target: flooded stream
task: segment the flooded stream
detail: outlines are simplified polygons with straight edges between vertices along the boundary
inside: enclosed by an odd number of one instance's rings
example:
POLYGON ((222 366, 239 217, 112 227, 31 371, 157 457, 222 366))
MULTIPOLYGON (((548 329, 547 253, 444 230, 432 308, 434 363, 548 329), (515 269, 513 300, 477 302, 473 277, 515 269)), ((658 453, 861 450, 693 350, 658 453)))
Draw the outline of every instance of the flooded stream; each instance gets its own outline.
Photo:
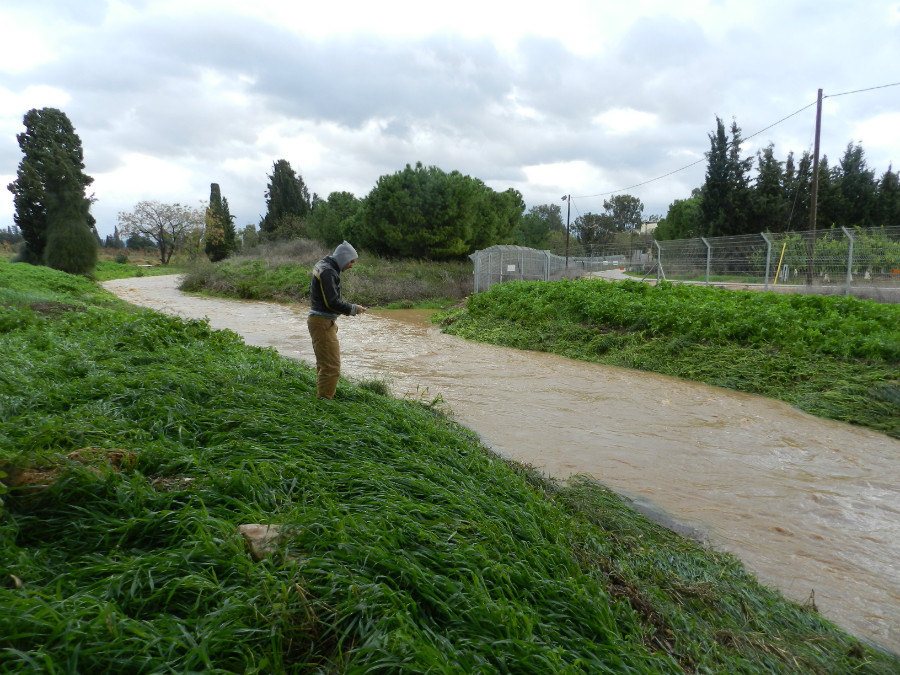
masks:
MULTIPOLYGON (((813 597, 821 614, 855 635, 900 653, 900 441, 863 429, 815 418, 777 401, 646 373, 573 361, 557 356, 474 343, 440 333, 423 312, 386 311, 339 319, 344 377, 351 379, 387 379, 395 396, 417 397, 429 402, 439 397, 459 422, 473 430, 495 451, 563 479, 575 473, 589 474, 679 530, 705 539, 715 548, 736 554, 761 580, 799 603, 813 597)), ((106 282, 105 287, 129 302, 186 317, 208 317, 212 328, 228 328, 242 335, 248 345, 275 347, 283 355, 314 363, 304 307, 187 296, 177 290, 177 276, 161 276, 106 282)))

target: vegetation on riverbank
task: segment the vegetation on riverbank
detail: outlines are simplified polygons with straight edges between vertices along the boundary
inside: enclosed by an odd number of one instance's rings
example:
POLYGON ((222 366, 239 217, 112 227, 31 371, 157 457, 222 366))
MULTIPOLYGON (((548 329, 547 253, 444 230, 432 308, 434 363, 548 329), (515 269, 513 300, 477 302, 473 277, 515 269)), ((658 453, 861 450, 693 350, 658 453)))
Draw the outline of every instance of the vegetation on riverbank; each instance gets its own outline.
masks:
POLYGON ((552 352, 571 358, 650 371, 783 400, 811 414, 865 426, 900 438, 900 306, 841 296, 791 295, 668 284, 653 286, 634 281, 566 280, 552 283, 510 283, 493 286, 489 291, 470 297, 465 308, 443 315, 447 332, 471 339, 519 348, 552 352))
POLYGON ((0 347, 6 359, 0 377, 0 479, 8 489, 0 516, 0 672, 417 673, 894 673, 900 659, 865 646, 822 620, 812 608, 790 603, 749 576, 738 561, 652 524, 602 486, 583 479, 565 487, 486 452, 472 435, 420 402, 392 399, 342 381, 336 401, 316 401, 312 369, 267 349, 246 347, 234 333, 124 305, 87 280, 43 268, 0 263, 0 347), (255 563, 234 531, 242 523, 279 524, 289 534, 271 557, 255 563))
MULTIPOLYGON (((297 239, 292 241, 263 244, 217 264, 198 262, 187 271, 181 286, 184 291, 207 293, 233 298, 287 302, 304 301, 308 295, 310 271, 315 262, 332 251, 311 240, 297 239)), ((460 262, 427 262, 404 259, 387 259, 361 252, 359 261, 350 273, 341 276, 344 297, 359 304, 389 308, 434 307, 446 306, 460 300, 471 292, 473 283, 471 266, 460 262)))

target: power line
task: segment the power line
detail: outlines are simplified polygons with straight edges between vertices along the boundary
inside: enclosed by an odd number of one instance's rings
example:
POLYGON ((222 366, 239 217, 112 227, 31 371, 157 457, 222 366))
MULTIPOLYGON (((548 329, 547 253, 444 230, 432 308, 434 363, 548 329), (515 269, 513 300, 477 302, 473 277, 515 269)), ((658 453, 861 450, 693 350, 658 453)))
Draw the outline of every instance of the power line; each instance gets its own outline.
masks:
POLYGON ((756 136, 770 129, 813 106, 817 104, 817 101, 813 101, 813 102, 807 105, 761 130, 743 138, 743 140, 747 140, 756 136))
POLYGON ((609 195, 643 186, 656 181, 673 175, 702 162, 707 158, 704 158, 663 175, 638 184, 623 188, 606 192, 590 195, 576 195, 572 198, 589 198, 609 195))
POLYGON ((896 86, 900 86, 900 82, 896 83, 883 85, 862 89, 824 96, 823 98, 829 98, 841 96, 858 93, 866 92, 896 86))
MULTIPOLYGON (((658 177, 633 185, 614 190, 590 195, 574 195, 573 198, 586 199, 610 195, 641 187, 673 175, 692 167, 706 160, 705 156, 704 158, 696 161, 658 177)), ((765 132, 817 104, 817 101, 813 101, 794 112, 762 129, 748 136, 743 137, 743 140, 748 140, 765 132)), ((871 91, 896 86, 900 86, 900 82, 823 96, 823 98, 829 98, 871 91)))

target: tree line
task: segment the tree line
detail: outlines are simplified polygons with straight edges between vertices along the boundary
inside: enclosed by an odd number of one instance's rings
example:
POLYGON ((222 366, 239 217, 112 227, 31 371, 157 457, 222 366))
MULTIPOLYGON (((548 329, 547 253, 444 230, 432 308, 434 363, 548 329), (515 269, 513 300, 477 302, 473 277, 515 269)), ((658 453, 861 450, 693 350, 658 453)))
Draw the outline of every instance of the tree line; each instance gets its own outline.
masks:
POLYGON ((861 143, 849 143, 837 164, 831 166, 826 155, 819 161, 816 218, 813 225, 810 210, 814 159, 808 150, 798 157, 791 151, 783 161, 777 158, 772 144, 757 152, 755 157, 742 157, 743 134, 735 121, 727 132, 723 121, 717 117, 717 130, 709 135, 710 147, 704 184, 685 199, 673 202, 655 232, 658 239, 677 239, 825 229, 837 226, 856 227, 900 226, 900 172, 893 172, 892 166, 880 176, 869 167, 861 143))
MULTIPOLYGON (((673 201, 665 217, 644 218, 642 201, 633 195, 618 194, 603 202, 603 212, 578 214, 572 222, 569 201, 564 222, 561 204, 540 204, 527 209, 518 190, 494 191, 477 178, 419 163, 382 177, 364 198, 340 190, 320 199, 285 158, 274 161, 264 196, 266 208, 258 223, 238 229, 218 183, 211 183, 209 199, 199 207, 146 200, 119 214, 115 233, 105 245, 156 248, 162 264, 168 264, 176 251, 202 252, 212 261, 222 260, 241 248, 265 240, 311 237, 332 247, 347 238, 358 247, 384 256, 439 260, 458 258, 495 244, 513 244, 542 249, 583 251, 633 239, 644 221, 659 222, 655 235, 659 239, 723 236, 808 229, 812 167, 810 153, 777 160, 772 144, 757 153, 755 159, 741 157, 742 135, 735 121, 728 132, 718 116, 716 132, 711 133, 705 182, 686 199, 673 201)), ((100 242, 90 208, 94 198, 85 192, 94 179, 84 173, 82 144, 66 114, 52 107, 29 111, 24 118, 25 132, 16 136, 23 153, 16 180, 7 187, 14 194, 16 231, 24 240, 18 259, 81 274, 93 269, 100 242)), ((878 178, 867 165, 861 145, 850 143, 838 164, 831 168, 826 157, 819 163, 817 224, 820 228, 835 225, 900 225, 900 175, 890 169, 878 178)))
MULTIPOLYGON (((560 204, 542 204, 526 209, 522 195, 514 189, 498 192, 488 187, 480 180, 454 171, 447 173, 435 166, 409 165, 396 173, 382 176, 367 196, 361 199, 346 191, 333 192, 325 199, 309 193, 301 176, 295 174, 285 159, 274 164, 267 191, 267 214, 260 222, 259 237, 280 239, 303 236, 319 240, 332 247, 347 238, 364 249, 390 257, 410 257, 433 260, 458 258, 495 244, 512 244, 541 249, 564 249, 569 243, 582 249, 604 245, 621 235, 636 232, 643 222, 643 205, 638 198, 628 195, 618 195, 604 202, 604 212, 578 215, 573 222, 564 222, 560 204)), ((245 230, 242 238, 258 234, 245 230)), ((654 223, 659 216, 650 216, 654 223)))

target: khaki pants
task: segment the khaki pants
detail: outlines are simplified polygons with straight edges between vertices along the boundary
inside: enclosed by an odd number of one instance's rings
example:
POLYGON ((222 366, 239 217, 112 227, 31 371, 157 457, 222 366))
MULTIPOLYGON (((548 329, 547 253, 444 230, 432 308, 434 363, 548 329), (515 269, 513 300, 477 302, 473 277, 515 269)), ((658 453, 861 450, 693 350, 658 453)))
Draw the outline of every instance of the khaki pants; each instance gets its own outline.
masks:
POLYGON ((340 374, 341 363, 339 342, 337 337, 338 329, 336 321, 320 316, 313 315, 308 317, 307 323, 316 359, 317 383, 317 398, 333 399, 340 374))

